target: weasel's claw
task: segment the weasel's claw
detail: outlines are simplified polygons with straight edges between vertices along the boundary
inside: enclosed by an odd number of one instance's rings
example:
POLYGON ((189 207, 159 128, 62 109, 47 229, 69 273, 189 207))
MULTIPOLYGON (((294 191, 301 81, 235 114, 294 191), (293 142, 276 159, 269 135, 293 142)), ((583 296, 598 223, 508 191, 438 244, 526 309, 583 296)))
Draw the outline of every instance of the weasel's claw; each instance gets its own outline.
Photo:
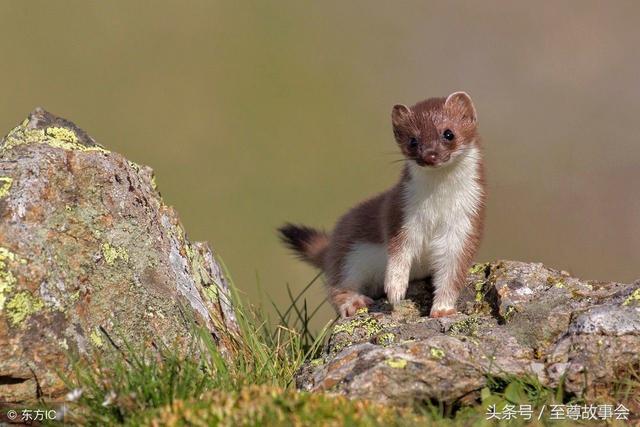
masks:
POLYGON ((363 308, 370 306, 374 301, 370 298, 366 296, 362 295, 353 295, 340 305, 339 310, 341 317, 345 318, 355 315, 357 311, 363 308))

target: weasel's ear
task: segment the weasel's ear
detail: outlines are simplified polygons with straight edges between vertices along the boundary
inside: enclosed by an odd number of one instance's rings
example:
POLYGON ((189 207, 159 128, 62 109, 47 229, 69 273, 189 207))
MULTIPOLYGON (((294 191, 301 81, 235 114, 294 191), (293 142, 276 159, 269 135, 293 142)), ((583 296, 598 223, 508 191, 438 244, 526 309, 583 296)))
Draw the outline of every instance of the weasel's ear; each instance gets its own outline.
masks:
POLYGON ((445 102, 445 108, 452 112, 454 114, 463 116, 463 118, 467 119, 473 122, 476 122, 477 118, 476 110, 474 106, 470 96, 465 92, 459 91, 461 92, 455 92, 448 96, 445 102))
POLYGON ((392 123, 394 127, 401 125, 406 123, 411 116, 411 111, 408 107, 404 105, 398 104, 393 107, 391 116, 392 118, 392 123))

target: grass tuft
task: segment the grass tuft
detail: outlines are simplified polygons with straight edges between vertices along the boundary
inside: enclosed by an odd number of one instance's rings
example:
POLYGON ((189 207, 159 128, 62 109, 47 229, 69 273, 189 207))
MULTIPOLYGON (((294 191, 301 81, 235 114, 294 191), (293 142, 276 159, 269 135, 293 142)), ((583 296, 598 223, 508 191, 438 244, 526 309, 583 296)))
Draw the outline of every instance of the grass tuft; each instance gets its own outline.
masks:
POLYGON ((295 297, 290 291, 291 303, 287 310, 279 314, 281 322, 273 326, 260 309, 244 303, 236 287, 230 282, 230 295, 240 330, 236 356, 231 361, 223 355, 206 329, 192 323, 194 339, 188 351, 182 354, 172 348, 156 347, 152 349, 138 348, 127 342, 123 348, 116 347, 109 336, 105 341, 114 348, 107 357, 98 355, 89 360, 71 355, 73 369, 70 374, 60 374, 68 387, 71 400, 65 421, 88 425, 139 424, 160 408, 170 408, 177 402, 200 402, 207 393, 236 393, 239 397, 247 387, 264 386, 283 392, 292 390, 293 376, 303 362, 318 353, 330 324, 317 334, 312 334, 308 325, 318 308, 310 311, 303 295, 317 279, 317 277, 295 297))

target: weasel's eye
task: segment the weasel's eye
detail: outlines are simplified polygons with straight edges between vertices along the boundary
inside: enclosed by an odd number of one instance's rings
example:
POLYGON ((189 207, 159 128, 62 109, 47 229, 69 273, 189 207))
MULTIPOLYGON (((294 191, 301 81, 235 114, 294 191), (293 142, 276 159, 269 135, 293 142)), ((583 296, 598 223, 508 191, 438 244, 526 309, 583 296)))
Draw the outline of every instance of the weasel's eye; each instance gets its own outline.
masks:
POLYGON ((453 133, 450 129, 446 129, 443 133, 443 137, 448 140, 450 141, 454 139, 455 135, 453 133))
POLYGON ((414 148, 418 146, 418 140, 414 137, 413 137, 409 139, 409 143, 408 144, 410 148, 414 148))

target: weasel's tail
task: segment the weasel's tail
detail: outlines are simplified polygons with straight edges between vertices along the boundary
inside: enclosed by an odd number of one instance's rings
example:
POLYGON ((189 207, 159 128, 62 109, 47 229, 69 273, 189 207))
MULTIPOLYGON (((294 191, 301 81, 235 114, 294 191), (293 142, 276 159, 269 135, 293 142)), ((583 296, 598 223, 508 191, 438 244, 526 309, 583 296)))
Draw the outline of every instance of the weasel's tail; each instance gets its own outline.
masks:
POLYGON ((323 269, 325 256, 329 242, 329 236, 324 232, 309 227, 287 223, 278 229, 279 235, 283 243, 289 248, 302 260, 309 263, 314 266, 323 269))

